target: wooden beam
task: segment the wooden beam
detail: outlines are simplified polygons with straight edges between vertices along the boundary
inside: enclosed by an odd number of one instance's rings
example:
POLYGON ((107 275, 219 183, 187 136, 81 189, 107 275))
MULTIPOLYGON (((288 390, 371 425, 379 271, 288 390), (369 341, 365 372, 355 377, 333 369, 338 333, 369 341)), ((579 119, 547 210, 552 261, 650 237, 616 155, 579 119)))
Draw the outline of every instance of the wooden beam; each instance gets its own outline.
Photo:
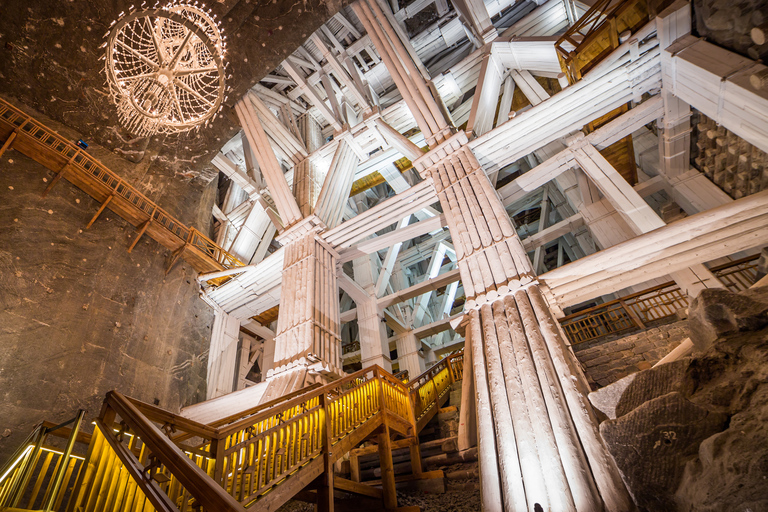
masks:
POLYGON ((283 67, 297 84, 302 92, 307 98, 309 103, 313 105, 333 128, 334 130, 341 131, 343 126, 321 99, 313 87, 309 85, 299 69, 288 59, 282 62, 283 67))
POLYGON ((13 142, 17 135, 17 131, 14 130, 9 136, 0 148, 0 158, 4 154, 7 149, 11 148, 11 146, 13 142))
POLYGON ((382 499, 383 494, 382 489, 336 476, 334 479, 334 488, 343 491, 355 494, 372 497, 378 499, 382 499))
POLYGON ((607 293, 646 282, 686 268, 758 246, 768 239, 768 191, 762 191, 711 210, 693 215, 543 274, 538 278, 546 284, 560 307, 567 307, 607 293))
POLYGON ((136 237, 128 249, 128 253, 130 254, 139 241, 152 221, 152 219, 150 218, 142 224, 136 234, 136 237))
POLYGON ((85 227, 85 229, 89 229, 112 200, 115 194, 109 194, 105 200, 104 200, 95 214, 85 227))

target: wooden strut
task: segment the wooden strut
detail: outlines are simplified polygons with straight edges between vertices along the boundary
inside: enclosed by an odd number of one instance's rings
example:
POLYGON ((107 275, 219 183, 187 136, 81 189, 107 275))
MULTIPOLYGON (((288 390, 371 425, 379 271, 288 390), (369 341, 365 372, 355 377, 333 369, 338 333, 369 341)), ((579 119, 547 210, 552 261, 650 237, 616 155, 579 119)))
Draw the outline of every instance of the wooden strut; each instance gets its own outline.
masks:
POLYGON ((186 242, 180 248, 173 252, 171 256, 168 264, 165 271, 165 276, 171 271, 187 248, 190 243, 186 242))
POLYGON ((6 140, 0 149, 0 157, 3 157, 2 156, 7 149, 11 148, 11 146, 13 142, 17 135, 17 131, 13 131, 6 140))
POLYGON ((135 239, 132 243, 127 252, 130 254, 139 241, 152 221, 151 217, 150 219, 144 222, 138 230, 137 235, 135 239))
POLYGON ((114 193, 110 193, 101 205, 95 214, 85 227, 85 229, 89 229, 94 223, 98 218, 114 197, 114 193))
POLYGON ((69 167, 81 151, 79 149, 67 162, 58 172, 54 177, 51 182, 42 193, 42 197, 45 198, 50 191, 57 182, 62 178, 69 167))

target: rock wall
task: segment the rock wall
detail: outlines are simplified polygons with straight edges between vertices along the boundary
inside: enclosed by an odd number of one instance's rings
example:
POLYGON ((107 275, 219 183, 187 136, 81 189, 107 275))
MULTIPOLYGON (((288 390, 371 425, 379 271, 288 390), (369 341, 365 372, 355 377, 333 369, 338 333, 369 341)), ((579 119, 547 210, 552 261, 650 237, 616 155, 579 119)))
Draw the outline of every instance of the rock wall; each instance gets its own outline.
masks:
POLYGON ((598 340, 573 346, 576 357, 581 363, 590 383, 594 389, 608 385, 632 373, 649 368, 665 356, 685 339, 689 336, 687 321, 684 320, 648 329, 648 330, 616 339, 598 340))
POLYGON ((697 350, 692 358, 683 359, 646 370, 590 395, 592 403, 610 418, 600 425, 600 431, 640 509, 646 511, 719 512, 768 510, 768 379, 768 286, 738 294, 723 290, 704 290, 691 305, 689 321, 692 341, 697 350))
MULTIPOLYGON (((78 408, 87 408, 89 420, 98 414, 105 392, 112 390, 172 409, 204 399, 207 356, 213 312, 199 299, 195 272, 181 261, 166 277, 167 250, 145 236, 130 254, 126 253, 136 229, 107 209, 89 230, 83 229, 100 205, 65 180, 60 180, 44 200, 41 195, 54 173, 11 149, 0 158, 0 391, 0 462, 4 462, 36 423, 44 419, 57 422, 72 417, 78 408)), ((87 150, 184 222, 208 232, 216 184, 159 173, 149 160, 140 167, 94 145, 87 150)), ((77 133, 41 117, 45 123, 77 141, 77 133)))

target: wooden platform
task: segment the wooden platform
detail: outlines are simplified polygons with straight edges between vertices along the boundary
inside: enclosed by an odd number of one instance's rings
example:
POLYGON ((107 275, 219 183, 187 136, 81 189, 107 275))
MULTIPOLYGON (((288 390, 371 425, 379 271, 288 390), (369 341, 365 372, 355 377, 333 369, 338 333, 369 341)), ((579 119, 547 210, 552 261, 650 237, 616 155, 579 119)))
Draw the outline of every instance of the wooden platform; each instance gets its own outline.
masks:
POLYGON ((140 237, 146 234, 172 252, 169 268, 182 256, 198 273, 212 272, 245 265, 193 227, 187 227, 165 211, 89 154, 19 109, 0 99, 0 140, 4 141, 0 154, 11 148, 31 158, 56 173, 43 196, 62 178, 79 188, 102 204, 87 227, 107 208, 138 228, 138 233, 133 245, 137 243, 140 237))

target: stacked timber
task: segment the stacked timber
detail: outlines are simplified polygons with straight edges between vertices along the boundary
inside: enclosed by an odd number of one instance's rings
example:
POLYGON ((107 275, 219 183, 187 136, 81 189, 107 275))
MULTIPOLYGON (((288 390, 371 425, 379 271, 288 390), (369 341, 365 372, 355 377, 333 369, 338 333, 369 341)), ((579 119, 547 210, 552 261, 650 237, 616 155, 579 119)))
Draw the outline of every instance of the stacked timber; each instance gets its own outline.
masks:
POLYGON ((273 372, 280 373, 296 367, 304 367, 319 363, 319 370, 341 375, 341 339, 339 333, 339 306, 335 264, 338 254, 312 232, 300 238, 295 239, 286 245, 282 272, 283 282, 277 328, 273 372))
POLYGON ((764 151, 748 142, 723 126, 718 126, 714 119, 700 113, 696 129, 697 136, 696 147, 698 155, 694 159, 697 167, 711 180, 731 197, 736 199, 757 193, 768 188, 768 156, 764 151))

